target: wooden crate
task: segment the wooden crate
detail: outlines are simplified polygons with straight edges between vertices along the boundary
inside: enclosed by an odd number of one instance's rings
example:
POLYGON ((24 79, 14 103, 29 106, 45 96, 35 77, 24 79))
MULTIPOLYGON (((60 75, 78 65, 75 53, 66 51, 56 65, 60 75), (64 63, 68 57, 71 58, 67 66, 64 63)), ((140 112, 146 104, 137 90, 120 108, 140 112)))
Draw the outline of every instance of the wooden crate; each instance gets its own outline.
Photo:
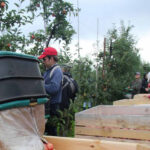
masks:
POLYGON ((54 145, 55 150, 150 150, 150 146, 149 145, 133 143, 116 142, 112 141, 96 140, 85 139, 75 138, 58 137, 50 136, 45 136, 44 138, 48 141, 54 145))
POLYGON ((134 99, 141 99, 145 97, 146 96, 150 95, 150 94, 136 94, 134 97, 134 99))
POLYGON ((147 96, 150 94, 138 94, 134 96, 134 99, 126 99, 118 100, 113 102, 113 105, 133 105, 146 104, 150 104, 150 100, 147 96))
POLYGON ((118 106, 104 105, 100 105, 84 111, 75 114, 75 133, 76 137, 87 138, 90 136, 91 138, 93 137, 98 139, 109 138, 107 139, 112 138, 116 140, 130 140, 134 142, 138 140, 143 143, 149 143, 150 137, 150 105, 144 105, 124 106, 118 106))

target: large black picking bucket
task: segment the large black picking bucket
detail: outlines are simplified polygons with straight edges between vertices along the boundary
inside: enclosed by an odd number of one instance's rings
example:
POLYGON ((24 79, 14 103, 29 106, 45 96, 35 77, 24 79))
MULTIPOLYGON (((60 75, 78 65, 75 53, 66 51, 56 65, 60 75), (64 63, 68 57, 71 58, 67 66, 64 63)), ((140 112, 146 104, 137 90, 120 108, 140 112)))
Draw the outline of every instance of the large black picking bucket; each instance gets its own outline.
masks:
POLYGON ((13 52, 4 51, 0 51, 0 104, 3 103, 18 100, 19 98, 19 100, 27 98, 35 98, 46 97, 47 95, 44 88, 44 82, 39 68, 38 61, 36 57, 30 55, 26 55, 13 52))

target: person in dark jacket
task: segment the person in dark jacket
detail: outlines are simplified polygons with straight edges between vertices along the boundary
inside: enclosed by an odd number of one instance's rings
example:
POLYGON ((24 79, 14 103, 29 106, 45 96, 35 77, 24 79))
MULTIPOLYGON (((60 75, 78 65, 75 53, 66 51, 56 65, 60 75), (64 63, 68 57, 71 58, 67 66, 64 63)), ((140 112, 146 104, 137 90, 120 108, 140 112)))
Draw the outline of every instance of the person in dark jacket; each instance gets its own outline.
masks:
MULTIPOLYGON (((45 108, 46 110, 46 115, 49 114, 50 116, 50 118, 57 117, 58 117, 58 112, 60 105, 62 97, 62 79, 63 75, 61 69, 57 64, 58 59, 57 56, 57 51, 56 49, 51 47, 46 47, 48 48, 45 48, 42 54, 37 58, 42 59, 43 59, 43 62, 46 68, 46 73, 45 71, 44 76, 45 88, 47 93, 50 97, 50 99, 47 104, 46 102, 45 108)), ((46 124, 45 131, 48 135, 57 135, 56 125, 55 127, 53 124, 49 124, 49 120, 46 124)))
POLYGON ((142 82, 141 92, 139 93, 148 93, 148 83, 147 74, 145 73, 143 77, 142 82))
POLYGON ((140 72, 136 72, 135 75, 135 79, 132 83, 130 88, 133 89, 132 93, 132 97, 133 99, 134 95, 139 94, 142 86, 142 81, 140 77, 141 77, 141 76, 140 72))

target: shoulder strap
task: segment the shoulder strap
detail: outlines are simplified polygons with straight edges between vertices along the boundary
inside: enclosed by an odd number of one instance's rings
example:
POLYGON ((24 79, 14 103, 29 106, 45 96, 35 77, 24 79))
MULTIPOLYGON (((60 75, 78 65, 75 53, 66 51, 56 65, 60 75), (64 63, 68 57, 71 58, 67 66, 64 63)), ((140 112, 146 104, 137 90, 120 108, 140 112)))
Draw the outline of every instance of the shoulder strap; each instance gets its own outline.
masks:
MULTIPOLYGON (((62 75, 64 76, 62 77, 66 79, 66 83, 63 85, 62 89, 64 89, 69 83, 69 81, 67 75, 62 75)), ((64 80, 65 79, 63 79, 63 80, 64 80)))
POLYGON ((51 78, 54 72, 57 68, 60 68, 60 66, 56 65, 58 66, 53 67, 50 73, 50 78, 51 78))
POLYGON ((66 75, 64 75, 64 78, 68 79, 67 80, 66 84, 63 86, 63 90, 69 83, 71 88, 72 93, 76 92, 75 91, 75 87, 72 80, 74 80, 66 75))

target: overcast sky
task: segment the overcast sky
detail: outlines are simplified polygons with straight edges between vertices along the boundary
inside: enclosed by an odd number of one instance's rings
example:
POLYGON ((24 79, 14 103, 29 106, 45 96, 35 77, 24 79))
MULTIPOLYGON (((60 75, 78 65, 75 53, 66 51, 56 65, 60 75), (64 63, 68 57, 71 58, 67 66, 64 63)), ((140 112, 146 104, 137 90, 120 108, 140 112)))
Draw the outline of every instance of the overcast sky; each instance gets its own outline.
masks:
MULTIPOLYGON (((150 0, 91 0, 78 0, 79 2, 79 6, 81 9, 80 16, 79 14, 80 22, 79 26, 80 28, 80 47, 84 49, 84 53, 90 53, 93 47, 93 43, 96 43, 97 37, 97 18, 99 21, 99 35, 100 45, 102 46, 103 41, 102 39, 107 35, 107 31, 112 28, 114 23, 118 28, 120 25, 120 21, 123 20, 125 24, 126 25, 130 25, 129 24, 134 26, 131 33, 135 36, 135 38, 138 42, 136 46, 142 50, 140 52, 142 60, 147 61, 145 62, 150 62, 150 52, 149 48, 150 32, 150 0)), ((72 22, 76 30, 77 30, 77 18, 75 18, 72 22)), ((77 0, 68 0, 73 3, 76 8, 77 6, 77 0)), ((77 35, 75 35, 73 40, 77 40, 77 35)))
MULTIPOLYGON (((96 42, 97 38, 97 33, 98 31, 99 35, 100 48, 102 48, 103 43, 103 39, 107 34, 108 30, 112 28, 114 23, 118 28, 120 25, 120 21, 123 20, 126 26, 130 24, 134 26, 131 33, 135 36, 135 38, 138 42, 136 47, 141 49, 140 53, 143 60, 147 62, 150 62, 150 58, 149 60, 150 54, 149 46, 150 34, 150 0, 78 0, 79 4, 79 8, 81 9, 79 16, 79 26, 80 30, 79 35, 80 39, 81 55, 88 55, 92 53, 93 51, 93 46, 96 42), (97 20, 99 20, 99 25, 97 31, 97 20)), ((42 21, 38 19, 36 19, 35 23, 26 27, 24 27, 24 32, 29 32, 29 30, 35 30, 43 27, 42 21)), ((78 21, 78 18, 73 17, 70 19, 73 26, 77 33, 78 21)), ((74 45, 77 44, 77 34, 75 34, 72 41, 71 48, 72 50, 76 49, 74 45)), ((77 0, 66 0, 70 2, 77 8, 77 0)), ((15 0, 8 0, 11 2, 9 3, 15 2, 15 0)))

